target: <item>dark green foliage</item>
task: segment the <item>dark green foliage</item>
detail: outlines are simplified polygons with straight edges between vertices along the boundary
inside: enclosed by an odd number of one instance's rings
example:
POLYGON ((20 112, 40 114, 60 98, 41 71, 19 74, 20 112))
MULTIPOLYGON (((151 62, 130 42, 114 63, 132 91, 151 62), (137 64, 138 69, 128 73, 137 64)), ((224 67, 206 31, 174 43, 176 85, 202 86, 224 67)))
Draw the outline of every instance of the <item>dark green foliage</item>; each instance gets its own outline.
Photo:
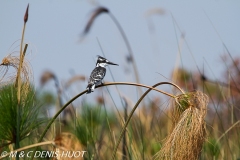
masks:
MULTIPOLYGON (((39 104, 36 99, 33 87, 31 87, 27 93, 27 95, 23 97, 19 105, 19 114, 17 111, 18 104, 17 97, 17 89, 13 86, 15 85, 7 85, 0 88, 0 114, 1 112, 0 121, 0 141, 7 143, 16 143, 17 125, 17 124, 19 124, 20 132, 19 131, 20 137, 20 141, 30 135, 33 130, 37 128, 40 124, 44 123, 45 120, 43 118, 39 118, 38 115, 40 108, 39 104), (20 122, 18 123, 17 122, 17 117, 18 113, 20 118, 20 122)), ((2 146, 4 145, 3 143, 2 146)))
POLYGON ((76 129, 76 133, 83 145, 87 146, 87 144, 92 143, 94 143, 97 139, 97 131, 99 131, 101 126, 102 126, 103 121, 101 117, 101 112, 99 107, 93 107, 88 105, 84 105, 82 109, 82 112, 80 118, 77 123, 76 129))
POLYGON ((93 154, 97 154, 97 150, 100 150, 101 147, 104 142, 104 138, 107 133, 108 125, 108 124, 111 125, 115 119, 109 118, 106 112, 104 112, 103 108, 100 106, 83 105, 82 107, 80 115, 76 125, 75 132, 75 134, 83 145, 86 147, 89 158, 92 156, 98 156, 93 154), (98 147, 96 147, 96 144, 98 144, 98 147))

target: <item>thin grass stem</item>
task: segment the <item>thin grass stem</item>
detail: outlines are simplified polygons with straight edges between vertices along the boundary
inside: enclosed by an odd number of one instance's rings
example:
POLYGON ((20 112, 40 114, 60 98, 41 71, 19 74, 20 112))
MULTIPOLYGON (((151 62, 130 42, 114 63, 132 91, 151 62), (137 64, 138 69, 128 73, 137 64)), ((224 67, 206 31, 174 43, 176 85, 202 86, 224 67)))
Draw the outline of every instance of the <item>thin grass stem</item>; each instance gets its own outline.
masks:
MULTIPOLYGON (((130 113, 128 118, 123 127, 121 131, 120 136, 114 148, 112 155, 111 160, 114 160, 115 158, 116 153, 119 145, 126 129, 133 115, 133 114, 137 108, 140 103, 143 99, 150 91, 156 89, 154 88, 160 85, 166 84, 170 84, 170 83, 168 82, 161 82, 159 83, 158 83, 154 85, 145 92, 140 98, 137 102, 134 107, 130 113)), ((175 96, 171 96, 169 97, 175 98, 175 96)), ((171 86, 172 84, 171 82, 171 84, 171 86)))
POLYGON ((239 120, 236 122, 228 129, 217 139, 216 143, 218 143, 226 134, 238 124, 240 123, 240 120, 239 120))
MULTIPOLYGON (((110 11, 109 14, 110 17, 113 21, 117 27, 120 32, 120 33, 122 36, 127 48, 128 52, 130 56, 130 58, 132 61, 132 63, 133 67, 136 80, 137 83, 140 83, 139 75, 138 72, 137 67, 133 54, 130 44, 127 38, 125 33, 120 24, 113 14, 110 11)), ((139 89, 139 95, 143 94, 142 93, 142 91, 140 87, 139 89)))
MULTIPOLYGON (((26 53, 27 47, 28 45, 26 44, 24 49, 24 53, 22 50, 24 38, 26 25, 25 16, 24 18, 24 24, 22 32, 21 44, 20 45, 20 60, 18 68, 18 72, 17 73, 15 86, 17 87, 17 98, 18 102, 17 109, 17 121, 16 134, 15 149, 18 149, 20 146, 20 116, 21 110, 20 112, 21 93, 20 94, 21 90, 21 73, 22 65, 25 53, 26 53)), ((28 6, 25 14, 26 17, 26 13, 28 12, 28 6)), ((16 159, 18 160, 19 158, 19 156, 17 156, 16 159)))

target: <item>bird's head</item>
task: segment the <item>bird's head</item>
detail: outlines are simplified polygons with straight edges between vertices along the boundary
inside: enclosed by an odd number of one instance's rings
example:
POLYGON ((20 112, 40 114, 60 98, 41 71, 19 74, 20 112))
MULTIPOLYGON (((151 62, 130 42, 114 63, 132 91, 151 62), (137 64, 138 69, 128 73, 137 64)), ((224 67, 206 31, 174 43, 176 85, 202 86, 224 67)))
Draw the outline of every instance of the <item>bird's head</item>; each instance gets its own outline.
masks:
POLYGON ((111 62, 105 58, 100 56, 97 56, 97 58, 96 67, 100 67, 98 66, 103 67, 104 67, 108 65, 119 65, 117 64, 116 64, 112 62, 111 62))

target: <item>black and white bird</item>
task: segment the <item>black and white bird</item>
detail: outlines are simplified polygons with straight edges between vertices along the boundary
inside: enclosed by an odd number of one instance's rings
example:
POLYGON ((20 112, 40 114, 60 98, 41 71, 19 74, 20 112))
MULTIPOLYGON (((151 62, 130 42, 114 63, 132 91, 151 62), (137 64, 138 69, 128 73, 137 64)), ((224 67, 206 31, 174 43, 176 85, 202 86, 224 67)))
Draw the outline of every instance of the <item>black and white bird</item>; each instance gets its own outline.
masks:
POLYGON ((94 92, 95 86, 103 83, 102 82, 102 81, 106 73, 106 69, 105 66, 110 65, 119 65, 114 63, 113 63, 106 59, 106 58, 100 56, 99 55, 96 63, 96 66, 92 72, 91 73, 88 83, 87 90, 89 90, 85 93, 88 94, 92 92, 94 92))

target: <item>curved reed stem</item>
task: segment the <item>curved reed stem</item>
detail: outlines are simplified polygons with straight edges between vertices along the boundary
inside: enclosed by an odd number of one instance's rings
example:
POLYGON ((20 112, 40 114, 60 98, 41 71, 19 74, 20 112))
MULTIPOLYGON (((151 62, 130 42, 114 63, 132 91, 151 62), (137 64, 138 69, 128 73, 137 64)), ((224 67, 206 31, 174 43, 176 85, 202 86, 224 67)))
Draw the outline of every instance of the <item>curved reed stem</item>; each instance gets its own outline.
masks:
MULTIPOLYGON (((115 154, 116 156, 117 149, 123 136, 126 129, 133 115, 133 114, 137 108, 140 103, 143 99, 151 90, 155 90, 155 87, 160 86, 158 85, 168 84, 172 85, 179 89, 182 93, 184 93, 178 86, 172 83, 168 82, 162 82, 158 83, 154 85, 145 92, 140 98, 137 102, 132 110, 129 115, 127 120, 124 125, 121 131, 120 136, 117 142, 115 147, 114 148, 112 155, 111 160, 114 160, 115 158, 115 154)), ((169 97, 175 98, 175 96, 171 96, 169 97)), ((162 90, 161 93, 163 93, 162 90)), ((167 93, 166 95, 168 95, 167 93)))
MULTIPOLYGON (((41 142, 46 133, 50 127, 51 125, 62 111, 70 104, 76 99, 81 96, 87 92, 87 90, 84 90, 84 91, 80 93, 67 102, 54 116, 48 124, 40 137, 38 141, 38 143, 41 142)), ((154 90, 164 94, 173 98, 175 98, 175 96, 163 91, 157 89, 153 87, 141 84, 136 83, 124 82, 108 82, 110 83, 105 83, 101 85, 95 87, 97 88, 110 85, 128 85, 139 86, 147 88, 149 88, 148 93, 150 90, 154 90)), ((167 84, 172 85, 179 89, 182 93, 184 93, 178 86, 172 83, 168 82, 160 82, 162 83, 158 83, 158 85, 163 84, 167 84)), ((129 114, 132 115, 134 111, 133 111, 129 114)), ((33 156, 30 158, 33 159, 33 156)), ((130 119, 128 120, 129 122, 130 120, 130 119)), ((35 150, 34 153, 36 150, 35 148, 35 150)), ((131 118, 131 116, 129 117, 131 118)), ((140 104, 140 101, 139 102, 140 104)))

